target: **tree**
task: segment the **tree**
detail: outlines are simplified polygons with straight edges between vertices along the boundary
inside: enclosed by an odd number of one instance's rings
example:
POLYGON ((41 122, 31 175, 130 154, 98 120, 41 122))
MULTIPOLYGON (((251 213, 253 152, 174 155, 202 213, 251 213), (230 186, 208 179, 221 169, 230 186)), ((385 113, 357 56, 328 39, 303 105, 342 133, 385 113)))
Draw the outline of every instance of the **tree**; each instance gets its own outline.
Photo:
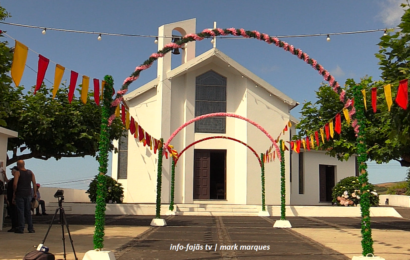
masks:
MULTIPOLYGON (((23 87, 19 87, 15 89, 9 88, 8 95, 3 96, 1 102, 7 102, 11 105, 8 115, 4 118, 8 128, 19 133, 19 138, 9 139, 8 146, 8 150, 13 151, 13 156, 7 160, 7 165, 16 162, 17 160, 33 158, 46 160, 52 157, 58 160, 63 157, 83 157, 87 155, 96 156, 98 149, 101 119, 101 107, 96 105, 92 99, 93 93, 89 93, 87 103, 83 104, 79 98, 73 98, 71 105, 68 101, 68 88, 64 86, 60 87, 53 100, 51 90, 43 85, 34 96, 30 91, 23 95, 23 87), (20 153, 26 150, 30 152, 22 154, 20 153)), ((123 126, 121 121, 117 118, 113 122, 110 128, 110 140, 117 139, 123 134, 123 126)), ((112 144, 110 150, 113 150, 112 144)))
MULTIPOLYGON (((105 190, 106 197, 105 198, 105 203, 109 203, 111 199, 112 204, 113 203, 122 203, 122 202, 124 195, 122 184, 118 182, 111 177, 106 175, 103 176, 106 178, 105 185, 106 183, 105 190)), ((90 201, 94 203, 96 202, 97 198, 97 191, 98 179, 97 181, 98 176, 96 176, 93 180, 89 185, 89 189, 85 192, 89 194, 90 201)))
MULTIPOLYGON (((352 89, 357 83, 365 89, 367 94, 366 98, 367 110, 365 114, 366 118, 366 132, 365 136, 368 149, 368 158, 379 163, 387 162, 394 160, 400 162, 402 166, 410 167, 410 109, 404 110, 396 105, 393 105, 390 112, 386 104, 383 86, 387 84, 391 84, 392 96, 396 96, 399 80, 409 78, 410 70, 410 46, 408 43, 410 40, 410 9, 406 9, 400 25, 401 31, 381 37, 380 46, 380 51, 375 55, 380 61, 380 67, 382 74, 382 81, 373 81, 371 77, 364 77, 361 81, 356 83, 353 79, 346 80, 346 97, 352 98, 352 89), (377 111, 374 113, 371 106, 371 97, 370 93, 372 88, 377 88, 377 111)), ((308 133, 315 131, 322 127, 338 113, 342 111, 343 105, 339 100, 338 95, 332 91, 328 85, 322 85, 316 93, 318 101, 315 103, 309 102, 305 103, 302 109, 302 118, 298 127, 300 131, 296 138, 302 138, 308 133)), ((355 144, 356 138, 354 133, 352 127, 343 122, 342 133, 322 146, 330 155, 336 157, 341 160, 347 160, 349 157, 357 152, 355 144)), ((406 5, 401 5, 405 8, 408 7, 407 3, 406 5)))

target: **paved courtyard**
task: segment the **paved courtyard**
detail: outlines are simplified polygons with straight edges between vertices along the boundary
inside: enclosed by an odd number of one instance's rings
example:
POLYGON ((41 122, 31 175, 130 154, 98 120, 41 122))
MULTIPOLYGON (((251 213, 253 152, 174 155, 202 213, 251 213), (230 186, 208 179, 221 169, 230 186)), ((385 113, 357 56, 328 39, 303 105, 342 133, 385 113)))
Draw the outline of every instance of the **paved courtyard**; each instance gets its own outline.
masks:
MULTIPOLYGON (((292 217, 288 218, 292 225, 292 229, 276 229, 272 227, 277 217, 267 217, 200 216, 178 216, 166 217, 167 227, 152 227, 148 226, 154 216, 107 216, 106 223, 105 250, 114 251, 117 260, 148 259, 299 259, 350 259, 361 254, 360 218, 324 218, 292 217)), ((376 254, 390 260, 396 259, 401 260, 410 259, 410 218, 374 217, 372 223, 374 246, 376 254)), ((25 253, 34 250, 33 246, 41 242, 49 226, 52 216, 34 217, 35 234, 15 234, 6 232, 10 221, 6 220, 6 226, 0 233, 1 246, 0 259, 22 259, 25 253)), ((70 229, 78 259, 82 259, 85 252, 92 249, 92 240, 94 220, 94 215, 67 215, 67 219, 70 229)), ((51 252, 57 255, 56 259, 63 259, 62 254, 61 226, 55 221, 45 244, 49 247, 51 252)), ((67 234, 65 234, 66 241, 67 259, 74 259, 70 243, 67 234)))

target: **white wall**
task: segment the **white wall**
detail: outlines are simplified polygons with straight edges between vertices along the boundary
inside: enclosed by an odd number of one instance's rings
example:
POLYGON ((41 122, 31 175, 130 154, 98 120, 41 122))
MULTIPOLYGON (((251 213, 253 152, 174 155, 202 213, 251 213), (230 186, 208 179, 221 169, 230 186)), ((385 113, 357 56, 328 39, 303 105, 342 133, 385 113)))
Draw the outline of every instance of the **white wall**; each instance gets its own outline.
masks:
POLYGON ((380 195, 379 198, 379 205, 385 205, 386 199, 389 199, 389 206, 395 206, 406 207, 410 207, 410 196, 400 195, 380 195))
POLYGON ((90 202, 88 195, 85 190, 72 189, 64 188, 44 187, 40 187, 39 192, 40 190, 41 199, 44 200, 46 205, 49 203, 53 202, 57 202, 57 198, 54 198, 54 194, 55 194, 57 190, 64 190, 64 202, 90 202))
MULTIPOLYGON (((5 172, 6 168, 7 152, 7 148, 8 138, 13 138, 18 136, 17 132, 6 129, 2 127, 0 127, 0 160, 3 164, 2 168, 5 172)), ((0 230, 2 230, 3 226, 4 203, 4 195, 0 195, 0 230)), ((5 181, 1 172, 0 174, 0 178, 3 182, 4 183, 5 181)), ((7 173, 6 171, 6 173, 10 178, 11 176, 11 172, 7 173)))
POLYGON ((315 151, 311 150, 303 153, 304 171, 304 194, 299 194, 299 175, 298 177, 299 169, 298 159, 295 159, 293 170, 292 183, 291 205, 327 205, 332 204, 327 202, 320 202, 319 191, 319 165, 331 165, 335 166, 335 184, 339 182, 342 179, 351 176, 355 176, 355 160, 353 156, 347 161, 340 161, 336 158, 326 155, 324 151, 315 151))

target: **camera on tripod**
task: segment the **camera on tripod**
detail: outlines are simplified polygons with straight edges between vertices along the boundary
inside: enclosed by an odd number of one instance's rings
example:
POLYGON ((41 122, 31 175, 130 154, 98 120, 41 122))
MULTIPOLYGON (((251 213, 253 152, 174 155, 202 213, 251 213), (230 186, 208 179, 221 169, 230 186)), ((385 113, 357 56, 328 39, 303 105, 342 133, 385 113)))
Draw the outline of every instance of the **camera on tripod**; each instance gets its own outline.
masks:
POLYGON ((59 199, 61 199, 59 198, 64 199, 64 190, 57 190, 55 194, 54 193, 54 197, 59 199))

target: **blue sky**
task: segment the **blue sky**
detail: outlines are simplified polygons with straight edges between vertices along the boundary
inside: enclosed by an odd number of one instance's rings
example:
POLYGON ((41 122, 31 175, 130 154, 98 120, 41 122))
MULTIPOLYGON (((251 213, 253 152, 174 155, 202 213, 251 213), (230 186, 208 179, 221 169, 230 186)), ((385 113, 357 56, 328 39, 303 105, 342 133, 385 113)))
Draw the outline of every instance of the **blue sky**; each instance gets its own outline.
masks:
MULTIPOLYGON (((157 35, 160 25, 193 18, 197 18, 197 32, 213 27, 214 20, 219 28, 243 28, 247 30, 256 30, 273 36, 347 32, 397 27, 403 12, 399 6, 402 1, 396 0, 327 1, 323 0, 309 1, 224 0, 168 1, 159 0, 145 1, 130 0, 116 1, 100 0, 78 1, 52 1, 4 0, 1 4, 12 16, 6 22, 38 26, 46 28, 55 28, 99 32, 147 35, 157 35)), ((63 32, 48 30, 44 36, 41 30, 0 24, 0 29, 27 46, 34 51, 65 67, 66 71, 63 80, 69 81, 69 71, 73 70, 79 73, 79 84, 82 75, 101 79, 108 74, 113 76, 116 90, 120 88, 122 82, 139 65, 158 49, 152 37, 133 37, 103 36, 101 41, 97 41, 98 34, 86 34, 63 32)), ((314 70, 296 57, 272 45, 249 39, 219 39, 217 43, 217 48, 301 104, 291 112, 297 119, 304 101, 315 101, 315 92, 323 81, 322 77, 314 70)), ((380 73, 374 53, 378 51, 377 43, 384 32, 373 33, 331 36, 331 41, 326 41, 326 36, 282 39, 307 53, 326 69, 343 85, 347 78, 358 80, 368 74, 378 80, 380 73)), ((26 161, 26 166, 36 174, 37 181, 45 186, 86 189, 90 180, 98 173, 98 163, 92 157, 42 161, 33 159, 26 161)), ((377 183, 404 180, 406 169, 400 167, 398 163, 392 163, 380 165, 370 162, 369 167, 369 175, 371 183, 377 183)), ((129 87, 131 91, 156 77, 156 65, 142 73, 140 78, 129 87)), ((21 83, 29 89, 36 83, 36 73, 26 67, 21 83)), ((197 56, 213 47, 210 39, 197 43, 197 56)), ((38 54, 29 51, 27 65, 37 70, 38 54)), ((45 82, 50 87, 54 79, 54 64, 50 63, 45 82)), ((13 45, 13 40, 7 39, 13 45)))

